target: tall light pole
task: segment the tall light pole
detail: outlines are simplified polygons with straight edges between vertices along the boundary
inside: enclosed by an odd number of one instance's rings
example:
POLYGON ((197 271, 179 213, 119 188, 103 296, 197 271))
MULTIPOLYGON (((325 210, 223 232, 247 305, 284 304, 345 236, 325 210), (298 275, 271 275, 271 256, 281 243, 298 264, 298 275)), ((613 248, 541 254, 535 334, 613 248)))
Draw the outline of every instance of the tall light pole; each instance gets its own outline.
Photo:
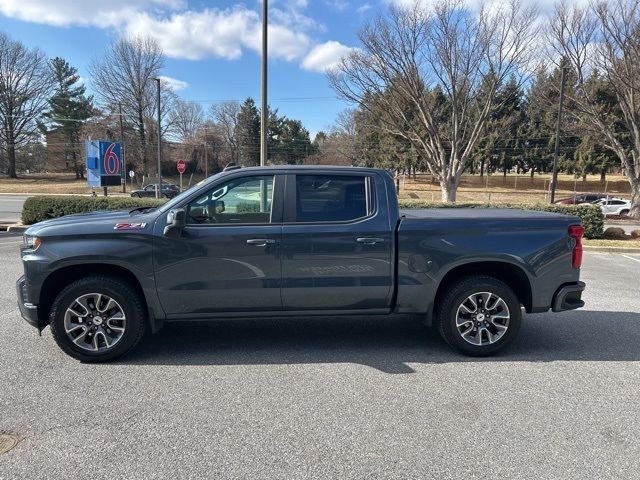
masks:
POLYGON ((157 82, 157 135, 158 139, 157 150, 157 178, 156 197, 157 199, 161 198, 162 175, 161 172, 161 102, 161 91, 160 78, 150 78, 157 82))
POLYGON ((561 73, 561 82, 560 89, 559 106, 556 127, 556 134, 554 151, 552 175, 552 181, 550 199, 550 203, 554 204, 555 198, 555 194, 557 186, 557 164, 559 152, 560 128, 561 128, 562 114, 564 99, 564 94, 566 79, 566 72, 569 68, 563 65, 561 73))
POLYGON ((268 0, 263 0, 262 19, 262 70, 261 93, 261 119, 260 142, 260 166, 264 166, 266 164, 267 156, 267 141, 268 119, 267 82, 267 54, 268 56, 267 41, 268 13, 268 0))
POLYGON ((119 117, 120 135, 121 147, 122 169, 122 192, 126 194, 126 178, 127 174, 125 152, 124 131, 123 126, 123 122, 122 103, 120 102, 118 103, 119 111, 119 117))

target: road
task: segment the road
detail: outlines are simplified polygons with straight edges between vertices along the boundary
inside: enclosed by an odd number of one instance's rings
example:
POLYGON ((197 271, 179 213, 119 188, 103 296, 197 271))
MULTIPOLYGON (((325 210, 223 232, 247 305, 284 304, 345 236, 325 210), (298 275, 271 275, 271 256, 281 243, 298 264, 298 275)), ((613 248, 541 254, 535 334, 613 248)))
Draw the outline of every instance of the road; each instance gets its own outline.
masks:
POLYGON ((519 339, 501 355, 487 359, 468 359, 450 351, 437 336, 413 321, 304 319, 166 326, 159 334, 145 339, 136 351, 117 363, 98 365, 81 364, 63 355, 53 342, 48 328, 41 337, 18 316, 12 284, 21 270, 17 254, 18 237, 0 237, 0 262, 4 266, 0 291, 0 432, 16 433, 22 440, 13 450, 0 456, 0 479, 90 478, 94 479, 235 478, 311 478, 532 479, 639 478, 640 464, 640 347, 640 257, 587 253, 582 276, 588 284, 584 310, 526 316, 519 339))
POLYGON ((15 223, 20 220, 23 205, 28 196, 24 195, 14 195, 2 194, 0 197, 0 224, 6 224, 15 223))

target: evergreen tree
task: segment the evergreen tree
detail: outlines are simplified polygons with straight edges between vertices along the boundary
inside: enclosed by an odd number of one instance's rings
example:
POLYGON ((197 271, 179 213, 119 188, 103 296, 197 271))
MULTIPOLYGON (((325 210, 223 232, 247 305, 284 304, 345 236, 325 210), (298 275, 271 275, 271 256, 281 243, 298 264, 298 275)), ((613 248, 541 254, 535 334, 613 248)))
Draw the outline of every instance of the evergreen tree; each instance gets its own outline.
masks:
POLYGON ((238 145, 239 159, 240 164, 249 166, 260 164, 260 116, 254 100, 249 97, 241 105, 237 116, 235 137, 238 145))
POLYGON ((47 122, 45 129, 51 132, 57 132, 64 139, 65 145, 64 150, 65 160, 73 169, 77 179, 84 178, 85 169, 80 142, 80 133, 84 122, 92 115, 93 107, 93 97, 85 95, 85 86, 81 83, 75 67, 70 66, 68 62, 58 56, 50 61, 56 83, 54 94, 49 100, 49 108, 43 115, 47 122))

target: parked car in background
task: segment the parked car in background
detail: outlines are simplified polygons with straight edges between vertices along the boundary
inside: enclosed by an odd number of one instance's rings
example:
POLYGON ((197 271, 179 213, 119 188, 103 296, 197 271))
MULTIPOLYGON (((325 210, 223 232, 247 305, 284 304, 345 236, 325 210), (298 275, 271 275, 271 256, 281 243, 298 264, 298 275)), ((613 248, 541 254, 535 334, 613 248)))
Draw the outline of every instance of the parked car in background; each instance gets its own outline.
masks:
POLYGON ((555 202, 556 204, 571 205, 575 205, 583 203, 591 203, 607 197, 608 195, 604 193, 584 193, 578 194, 568 198, 561 199, 555 202))
MULTIPOLYGON (((155 198, 156 194, 156 184, 150 184, 139 190, 135 190, 131 192, 131 197, 136 197, 140 198, 144 197, 155 198)), ((172 198, 180 193, 180 189, 177 185, 169 184, 163 184, 161 191, 161 196, 165 198, 172 198)))
POLYGON ((631 201, 618 198, 601 199, 591 203, 600 207, 602 211, 605 216, 610 215, 628 215, 630 211, 631 207, 631 201))

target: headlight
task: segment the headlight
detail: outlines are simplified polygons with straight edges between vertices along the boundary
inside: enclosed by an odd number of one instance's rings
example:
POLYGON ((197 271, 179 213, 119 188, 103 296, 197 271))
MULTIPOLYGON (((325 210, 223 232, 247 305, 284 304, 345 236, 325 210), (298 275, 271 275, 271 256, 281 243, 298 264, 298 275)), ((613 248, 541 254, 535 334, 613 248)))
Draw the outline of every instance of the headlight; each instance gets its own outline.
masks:
POLYGON ((37 250, 41 244, 41 239, 38 237, 34 235, 25 235, 27 234, 23 235, 23 241, 26 246, 32 248, 33 250, 37 250))

